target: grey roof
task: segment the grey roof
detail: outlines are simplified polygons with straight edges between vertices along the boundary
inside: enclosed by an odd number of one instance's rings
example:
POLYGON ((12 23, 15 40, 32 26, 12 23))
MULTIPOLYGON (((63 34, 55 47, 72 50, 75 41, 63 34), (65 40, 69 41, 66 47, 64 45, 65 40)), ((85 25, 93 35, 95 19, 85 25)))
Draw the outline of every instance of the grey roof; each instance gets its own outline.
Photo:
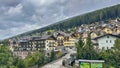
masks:
POLYGON ((59 31, 52 34, 54 35, 52 36, 57 37, 58 34, 60 34, 64 36, 66 36, 70 35, 62 31, 59 31))
POLYGON ((109 36, 107 35, 112 36, 119 38, 120 38, 120 36, 118 35, 108 34, 104 34, 106 35, 102 35, 97 37, 92 40, 95 40, 101 38, 105 36, 109 36))
POLYGON ((22 39, 17 42, 21 43, 24 42, 28 42, 30 40, 26 39, 22 39))
POLYGON ((28 42, 32 40, 45 40, 51 37, 55 38, 54 39, 56 38, 52 35, 45 35, 43 36, 34 36, 29 39, 22 39, 17 42, 21 43, 24 42, 28 42))
POLYGON ((45 35, 41 37, 41 40, 47 39, 53 35, 45 35))
POLYGON ((41 36, 32 36, 30 40, 40 40, 41 38, 41 36))

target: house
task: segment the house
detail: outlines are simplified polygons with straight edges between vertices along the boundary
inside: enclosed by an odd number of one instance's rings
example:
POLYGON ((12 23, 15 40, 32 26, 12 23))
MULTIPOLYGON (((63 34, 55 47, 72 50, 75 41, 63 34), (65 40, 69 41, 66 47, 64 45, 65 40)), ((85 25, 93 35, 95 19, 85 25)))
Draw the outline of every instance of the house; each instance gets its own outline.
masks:
POLYGON ((64 46, 64 35, 66 35, 62 32, 58 32, 56 36, 57 46, 64 46))
POLYGON ((35 36, 31 37, 31 39, 29 41, 29 46, 33 47, 32 48, 32 50, 44 51, 45 48, 44 41, 41 41, 41 37, 37 36, 35 36))
POLYGON ((46 50, 44 51, 49 50, 55 50, 56 42, 56 38, 52 35, 43 35, 45 36, 37 37, 31 37, 30 41, 29 39, 29 44, 32 44, 33 50, 36 50, 42 51, 46 50))
POLYGON ((97 34, 95 32, 91 32, 90 34, 92 39, 93 38, 97 37, 97 34))
POLYGON ((55 50, 56 45, 57 47, 56 42, 56 38, 52 35, 46 35, 41 37, 41 41, 45 47, 45 50, 48 51, 55 50))
POLYGON ((14 47, 13 54, 18 56, 24 59, 24 58, 28 56, 29 52, 32 53, 34 53, 36 51, 45 52, 47 56, 47 54, 50 55, 46 52, 50 52, 51 50, 55 50, 56 44, 56 38, 52 35, 44 35, 46 36, 36 37, 32 37, 29 39, 22 39, 17 42, 19 42, 18 46, 14 47))
POLYGON ((14 46, 13 51, 13 55, 17 56, 23 59, 27 57, 29 53, 33 53, 33 48, 32 44, 30 44, 29 40, 25 39, 22 39, 18 41, 18 46, 14 46))
POLYGON ((75 47, 75 42, 76 44, 75 40, 76 42, 76 36, 73 32, 72 34, 70 34, 64 37, 64 46, 67 47, 75 47))
POLYGON ((18 41, 18 46, 17 47, 21 50, 34 50, 32 49, 33 45, 32 47, 30 43, 29 45, 29 40, 25 39, 22 39, 18 41))
POLYGON ((74 35, 75 38, 78 39, 80 38, 81 34, 80 32, 76 32, 71 34, 74 35))
POLYGON ((103 29, 106 34, 112 34, 113 32, 111 28, 105 27, 103 28, 105 29, 103 29))
POLYGON ((51 51, 54 50, 55 51, 57 45, 56 40, 56 38, 52 35, 44 35, 46 36, 42 36, 40 40, 42 42, 40 44, 46 47, 44 48, 45 52, 45 55, 49 57, 51 55, 51 51))
POLYGON ((106 34, 101 36, 100 36, 93 39, 98 45, 99 50, 100 49, 105 48, 105 49, 109 48, 109 49, 114 46, 115 42, 116 39, 119 38, 120 38, 120 36, 111 34, 106 34))
POLYGON ((10 49, 13 53, 14 47, 18 46, 18 42, 15 40, 11 39, 9 40, 10 44, 10 49))

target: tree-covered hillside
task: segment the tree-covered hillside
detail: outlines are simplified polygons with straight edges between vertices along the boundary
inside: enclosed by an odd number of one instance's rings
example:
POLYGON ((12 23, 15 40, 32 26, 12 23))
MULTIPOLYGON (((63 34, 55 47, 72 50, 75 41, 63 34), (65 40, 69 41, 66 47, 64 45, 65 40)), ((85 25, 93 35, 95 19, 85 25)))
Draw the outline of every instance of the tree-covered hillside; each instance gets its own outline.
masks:
POLYGON ((99 10, 85 14, 70 18, 56 23, 42 28, 35 30, 25 33, 19 35, 17 36, 22 36, 31 35, 35 33, 40 33, 51 29, 54 30, 62 30, 74 27, 80 26, 82 24, 90 24, 96 22, 103 21, 111 19, 114 19, 120 17, 120 4, 118 5, 114 5, 116 6, 109 7, 99 10))

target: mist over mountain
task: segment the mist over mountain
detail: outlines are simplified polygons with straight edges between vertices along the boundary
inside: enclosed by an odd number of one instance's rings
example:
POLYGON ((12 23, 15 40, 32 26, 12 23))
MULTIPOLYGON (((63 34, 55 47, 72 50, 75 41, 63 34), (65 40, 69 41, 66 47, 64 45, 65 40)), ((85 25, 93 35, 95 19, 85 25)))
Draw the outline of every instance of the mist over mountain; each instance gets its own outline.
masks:
POLYGON ((0 32, 0 39, 3 39, 20 34, 26 32, 40 28, 54 23, 65 19, 68 18, 82 14, 89 12, 106 7, 107 7, 118 4, 120 3, 120 0, 88 0, 0 0, 0 32))
POLYGON ((117 5, 109 7, 94 11, 95 12, 91 12, 84 14, 80 15, 69 18, 55 23, 39 29, 30 31, 19 35, 16 37, 21 37, 31 35, 33 35, 37 33, 42 33, 49 30, 57 30, 55 31, 61 30, 65 30, 71 28, 77 27, 83 24, 91 24, 97 22, 104 21, 112 19, 115 19, 120 17, 120 4, 118 5, 117 5))

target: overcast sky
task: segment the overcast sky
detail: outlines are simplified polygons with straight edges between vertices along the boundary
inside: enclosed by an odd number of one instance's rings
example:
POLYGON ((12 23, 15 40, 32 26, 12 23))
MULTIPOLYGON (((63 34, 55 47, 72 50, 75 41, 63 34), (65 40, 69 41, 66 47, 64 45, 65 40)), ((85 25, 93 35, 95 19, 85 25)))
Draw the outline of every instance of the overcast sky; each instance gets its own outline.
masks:
POLYGON ((102 8, 118 4, 120 4, 120 0, 0 0, 0 39, 4 39, 21 33, 36 29, 40 28, 45 26, 56 22, 64 19, 78 15, 92 11, 102 8))

